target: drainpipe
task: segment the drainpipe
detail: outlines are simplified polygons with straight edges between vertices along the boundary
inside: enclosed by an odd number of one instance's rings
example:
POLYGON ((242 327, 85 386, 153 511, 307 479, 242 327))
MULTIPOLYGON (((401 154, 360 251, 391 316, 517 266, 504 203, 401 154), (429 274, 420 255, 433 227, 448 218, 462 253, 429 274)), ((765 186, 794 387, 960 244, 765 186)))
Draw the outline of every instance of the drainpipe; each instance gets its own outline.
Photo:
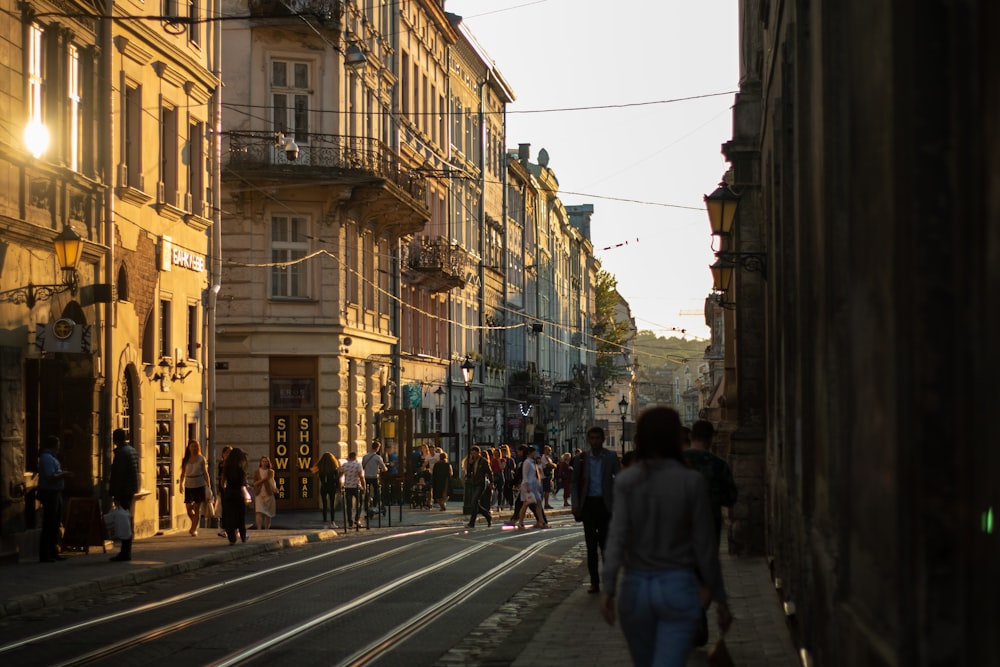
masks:
MULTIPOLYGON (((217 415, 216 406, 216 331, 218 295, 221 288, 221 197, 222 91, 221 48, 222 22, 216 19, 213 23, 213 75, 217 83, 212 98, 212 117, 211 172, 213 196, 212 207, 212 222, 210 248, 210 287, 207 295, 205 332, 203 338, 205 342, 205 391, 203 403, 203 412, 208 418, 202 421, 202 442, 206 444, 210 465, 215 469, 215 455, 214 451, 217 415), (207 435, 205 432, 207 420, 207 435)), ((221 17, 221 0, 213 0, 213 10, 215 18, 221 17)))
MULTIPOLYGON (((101 67, 103 86, 102 97, 107 107, 106 117, 111 122, 99 124, 103 128, 104 178, 104 241, 107 247, 104 270, 104 281, 113 288, 115 284, 115 178, 114 136, 116 125, 114 121, 115 97, 115 88, 112 77, 113 71, 113 28, 114 0, 105 0, 104 18, 101 23, 101 67)), ((99 420, 99 445, 98 470, 100 494, 105 501, 105 466, 110 462, 111 450, 111 434, 115 426, 115 399, 114 394, 115 378, 114 321, 115 305, 112 297, 104 306, 103 367, 104 378, 103 413, 99 420)))

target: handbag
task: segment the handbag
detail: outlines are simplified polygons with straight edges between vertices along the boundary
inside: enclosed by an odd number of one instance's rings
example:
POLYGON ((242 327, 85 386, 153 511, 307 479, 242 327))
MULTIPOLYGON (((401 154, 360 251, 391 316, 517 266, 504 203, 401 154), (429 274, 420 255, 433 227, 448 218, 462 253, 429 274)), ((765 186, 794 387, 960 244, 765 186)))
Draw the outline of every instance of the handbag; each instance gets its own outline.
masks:
POLYGON ((253 501, 253 495, 248 485, 243 485, 242 489, 242 493, 245 504, 250 505, 253 501))
POLYGON ((216 498, 207 499, 203 504, 202 515, 207 518, 219 518, 218 507, 218 502, 216 498))

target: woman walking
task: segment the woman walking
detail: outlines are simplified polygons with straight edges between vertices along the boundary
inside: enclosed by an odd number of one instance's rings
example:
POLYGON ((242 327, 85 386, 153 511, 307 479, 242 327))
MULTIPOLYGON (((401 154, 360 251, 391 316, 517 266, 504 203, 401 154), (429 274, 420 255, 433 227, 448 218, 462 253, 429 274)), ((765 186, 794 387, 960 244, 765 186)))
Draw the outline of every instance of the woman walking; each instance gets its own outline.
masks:
POLYGON ((224 487, 221 492, 223 511, 222 525, 230 544, 235 544, 237 532, 242 542, 246 542, 247 537, 245 519, 245 514, 247 503, 244 496, 244 488, 247 484, 246 475, 247 457, 245 452, 238 448, 234 448, 230 452, 225 461, 223 468, 223 479, 224 487))
POLYGON ((705 478, 698 472, 687 467, 683 461, 679 415, 671 408, 653 407, 640 414, 634 438, 636 462, 618 475, 614 484, 614 508, 606 547, 601 612, 608 625, 615 622, 616 592, 621 591, 616 607, 634 665, 641 666, 683 667, 692 648, 695 630, 702 613, 702 600, 699 591, 699 578, 706 590, 705 597, 717 602, 719 628, 725 631, 732 621, 726 599, 705 478), (620 586, 617 581, 619 570, 624 570, 620 586))
POLYGON ((337 528, 334 515, 335 507, 335 497, 340 488, 339 471, 339 463, 331 452, 325 452, 321 457, 317 465, 322 512, 323 527, 333 529, 337 528), (327 520, 328 510, 330 519, 328 524, 327 520))
POLYGON ((451 481, 453 474, 452 466, 448 462, 448 458, 447 453, 442 452, 438 461, 434 465, 431 472, 432 476, 432 485, 434 501, 439 505, 440 511, 445 511, 447 508, 446 504, 449 497, 451 481))
POLYGON ((271 519, 276 515, 276 497, 277 489, 273 471, 269 458, 265 456, 260 459, 259 466, 254 475, 254 497, 256 520, 256 528, 261 529, 270 529, 271 519))
POLYGON ((542 500, 543 496, 540 472, 534 460, 533 449, 529 446, 526 450, 525 460, 521 463, 522 471, 521 483, 519 489, 521 504, 516 527, 524 530, 524 520, 530 506, 536 517, 536 528, 548 528, 544 513, 542 500))
POLYGON ((210 478, 207 459, 201 453, 200 443, 193 439, 188 442, 186 454, 182 463, 179 484, 184 493, 184 501, 188 517, 191 523, 188 533, 197 537, 202 505, 207 498, 206 489, 210 489, 210 478))

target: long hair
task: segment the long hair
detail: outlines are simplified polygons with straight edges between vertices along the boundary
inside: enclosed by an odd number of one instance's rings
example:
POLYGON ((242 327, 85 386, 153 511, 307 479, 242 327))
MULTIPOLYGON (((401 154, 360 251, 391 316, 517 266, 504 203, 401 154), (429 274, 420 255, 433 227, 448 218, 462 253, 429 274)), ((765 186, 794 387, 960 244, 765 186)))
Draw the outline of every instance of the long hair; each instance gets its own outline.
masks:
POLYGON ((223 466, 223 476, 227 484, 239 485, 244 482, 246 473, 247 455, 241 448, 233 448, 225 460, 223 466))
POLYGON ((681 431, 682 426, 679 415, 675 410, 666 407, 654 406, 643 411, 637 420, 634 438, 636 460, 671 458, 683 463, 681 431))
POLYGON ((328 476, 336 473, 338 469, 337 463, 331 452, 327 451, 320 458, 318 464, 318 471, 321 475, 328 476))
POLYGON ((191 439, 188 442, 184 458, 182 463, 185 464, 201 455, 201 448, 200 444, 197 440, 191 439))

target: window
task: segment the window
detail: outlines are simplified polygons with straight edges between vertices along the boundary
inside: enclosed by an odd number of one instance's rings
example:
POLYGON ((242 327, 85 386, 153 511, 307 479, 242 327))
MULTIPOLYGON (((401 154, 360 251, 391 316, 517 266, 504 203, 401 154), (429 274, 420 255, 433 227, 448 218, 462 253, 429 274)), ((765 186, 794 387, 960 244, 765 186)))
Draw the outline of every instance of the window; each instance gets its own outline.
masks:
POLYGON ((141 87, 126 85, 125 92, 124 109, 125 151, 124 159, 126 169, 125 186, 139 190, 143 190, 141 153, 142 147, 141 138, 142 134, 141 129, 142 106, 141 101, 141 87))
POLYGON ((168 300, 160 300, 160 344, 159 349, 160 357, 172 357, 171 346, 171 302, 168 300))
POLYGON ((375 282, 376 278, 375 274, 374 263, 375 259, 374 254, 375 250, 373 240, 373 234, 370 232, 364 232, 362 236, 362 273, 363 279, 364 301, 363 305, 365 309, 372 310, 377 307, 375 300, 375 282))
POLYGON ((69 132, 68 163, 70 169, 77 172, 81 172, 82 162, 81 156, 82 152, 83 125, 82 108, 82 90, 80 72, 80 62, 79 51, 76 46, 70 45, 68 49, 68 84, 67 89, 68 103, 67 107, 69 132))
POLYGON ((376 262, 378 269, 378 279, 379 291, 378 298, 379 304, 378 309, 381 315, 388 315, 390 311, 389 297, 391 284, 391 276, 390 272, 391 266, 389 250, 389 242, 385 239, 380 239, 377 246, 378 254, 376 258, 376 262))
POLYGON ((287 216, 272 216, 271 261, 282 265, 271 267, 271 297, 306 298, 308 295, 305 264, 297 262, 306 256, 308 249, 306 218, 287 216))
POLYGON ((189 125, 188 193, 190 204, 188 208, 193 215, 206 216, 204 201, 207 195, 204 185, 205 181, 205 167, 204 132, 202 123, 195 122, 189 125))
POLYGON ((28 41, 28 124, 29 132, 36 128, 40 130, 45 127, 44 100, 45 77, 44 36, 41 27, 32 24, 29 28, 28 41))
POLYGON ((345 229, 345 302, 358 304, 360 300, 358 273, 359 269, 358 254, 358 246, 359 236, 355 225, 347 225, 345 229))
POLYGON ((161 189, 158 200, 162 203, 177 206, 178 180, 178 133, 177 112, 175 108, 165 105, 161 108, 161 131, 160 135, 161 169, 160 181, 161 189))
POLYGON ((299 144, 308 142, 310 96, 310 67, 308 63, 274 60, 272 64, 272 75, 271 82, 274 131, 283 133, 293 138, 299 144))
POLYGON ((455 98, 452 113, 453 120, 452 135, 451 139, 452 145, 460 151, 462 150, 463 128, 463 106, 461 100, 455 98))
POLYGON ((187 359, 197 359, 198 355, 199 341, 198 310, 198 306, 189 304, 187 310, 187 359))
POLYGON ((201 24, 199 21, 199 0, 188 0, 188 17, 191 19, 187 27, 189 40, 195 46, 199 45, 201 40, 201 24))
POLYGON ((410 111, 409 63, 409 58, 408 54, 404 52, 401 56, 401 64, 400 71, 401 75, 399 85, 401 93, 401 112, 404 117, 408 116, 410 111))

